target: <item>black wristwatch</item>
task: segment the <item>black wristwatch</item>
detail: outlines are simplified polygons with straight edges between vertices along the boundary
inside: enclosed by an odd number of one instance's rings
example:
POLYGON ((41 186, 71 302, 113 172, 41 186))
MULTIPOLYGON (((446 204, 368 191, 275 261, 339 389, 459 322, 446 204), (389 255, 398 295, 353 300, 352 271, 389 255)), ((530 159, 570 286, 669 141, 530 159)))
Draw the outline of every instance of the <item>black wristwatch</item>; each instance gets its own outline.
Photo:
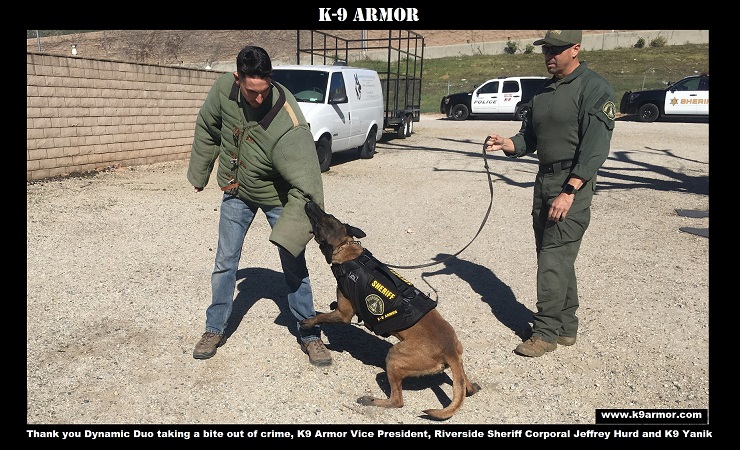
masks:
POLYGON ((566 183, 562 191, 561 192, 566 194, 573 195, 577 192, 577 190, 573 185, 566 183))

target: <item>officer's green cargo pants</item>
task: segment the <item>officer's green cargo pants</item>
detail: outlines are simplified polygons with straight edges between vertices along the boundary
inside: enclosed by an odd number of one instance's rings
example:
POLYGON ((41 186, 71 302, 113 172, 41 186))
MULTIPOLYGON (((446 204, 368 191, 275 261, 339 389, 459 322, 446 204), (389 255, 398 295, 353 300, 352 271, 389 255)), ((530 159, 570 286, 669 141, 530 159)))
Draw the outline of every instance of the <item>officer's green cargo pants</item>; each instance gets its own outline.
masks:
POLYGON ((549 208, 552 202, 560 193, 570 173, 566 170, 550 174, 538 173, 535 181, 532 214, 537 256, 537 309, 533 323, 533 336, 548 342, 555 342, 558 336, 576 337, 578 329, 578 319, 576 314, 579 304, 575 265, 582 238, 590 222, 590 209, 596 181, 596 176, 585 184, 575 195, 574 201, 563 222, 553 222, 547 220, 549 208))

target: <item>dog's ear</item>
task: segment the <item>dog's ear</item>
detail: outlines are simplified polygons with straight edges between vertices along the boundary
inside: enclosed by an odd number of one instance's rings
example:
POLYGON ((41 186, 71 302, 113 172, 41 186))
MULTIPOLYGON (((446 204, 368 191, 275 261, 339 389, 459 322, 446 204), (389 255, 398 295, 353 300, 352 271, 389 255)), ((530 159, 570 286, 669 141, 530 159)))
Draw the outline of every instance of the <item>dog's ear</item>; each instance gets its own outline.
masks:
POLYGON ((327 264, 331 264, 332 260, 333 246, 325 242, 321 242, 319 246, 321 252, 325 257, 327 264))
POLYGON ((366 234, 360 229, 356 227, 346 224, 347 234, 350 236, 358 238, 362 238, 366 237, 366 234))

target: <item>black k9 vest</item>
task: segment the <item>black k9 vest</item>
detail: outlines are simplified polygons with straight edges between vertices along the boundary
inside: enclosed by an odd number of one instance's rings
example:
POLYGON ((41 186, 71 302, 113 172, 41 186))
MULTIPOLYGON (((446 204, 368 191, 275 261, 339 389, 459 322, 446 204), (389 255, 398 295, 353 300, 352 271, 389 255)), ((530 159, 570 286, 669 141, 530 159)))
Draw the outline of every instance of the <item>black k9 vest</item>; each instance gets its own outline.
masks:
POLYGON ((435 301, 417 289, 412 284, 372 256, 370 251, 364 248, 362 254, 356 259, 340 264, 333 264, 331 268, 344 295, 353 302, 357 316, 374 333, 386 337, 393 332, 403 330, 412 326, 437 305, 435 301))

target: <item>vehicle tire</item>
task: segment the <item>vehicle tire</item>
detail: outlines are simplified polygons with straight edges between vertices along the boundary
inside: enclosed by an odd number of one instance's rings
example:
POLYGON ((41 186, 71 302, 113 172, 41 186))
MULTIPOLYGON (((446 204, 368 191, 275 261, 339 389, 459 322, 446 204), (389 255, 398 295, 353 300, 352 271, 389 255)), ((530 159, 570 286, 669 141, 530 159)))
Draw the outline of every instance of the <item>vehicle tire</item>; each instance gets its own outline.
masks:
POLYGON ((408 120, 408 124, 406 132, 406 136, 409 137, 411 136, 413 132, 414 124, 413 115, 409 115, 408 117, 407 115, 408 120))
POLYGON ((467 119, 469 115, 469 110, 466 105, 459 104, 454 106, 451 110, 450 115, 451 118, 462 121, 467 119))
POLYGON ((377 140, 376 136, 377 130, 374 126, 370 131, 363 145, 358 147, 359 151, 359 157, 362 159, 372 159, 376 151, 376 146, 377 140))
POLYGON ((398 126, 396 130, 397 137, 401 139, 403 139, 407 136, 408 122, 407 124, 408 118, 409 117, 405 116, 404 117, 401 122, 398 126))
POLYGON ((518 106, 517 107, 514 114, 515 120, 522 121, 526 115, 529 111, 529 108, 527 104, 523 104, 518 106))
POLYGON ((650 103, 646 103, 639 108, 637 112, 636 117, 639 122, 653 122, 659 118, 660 112, 658 106, 654 104, 650 103))
POLYGON ((322 136, 316 144, 316 148, 321 172, 325 172, 329 170, 331 162, 332 156, 331 144, 330 140, 326 136, 322 136))

